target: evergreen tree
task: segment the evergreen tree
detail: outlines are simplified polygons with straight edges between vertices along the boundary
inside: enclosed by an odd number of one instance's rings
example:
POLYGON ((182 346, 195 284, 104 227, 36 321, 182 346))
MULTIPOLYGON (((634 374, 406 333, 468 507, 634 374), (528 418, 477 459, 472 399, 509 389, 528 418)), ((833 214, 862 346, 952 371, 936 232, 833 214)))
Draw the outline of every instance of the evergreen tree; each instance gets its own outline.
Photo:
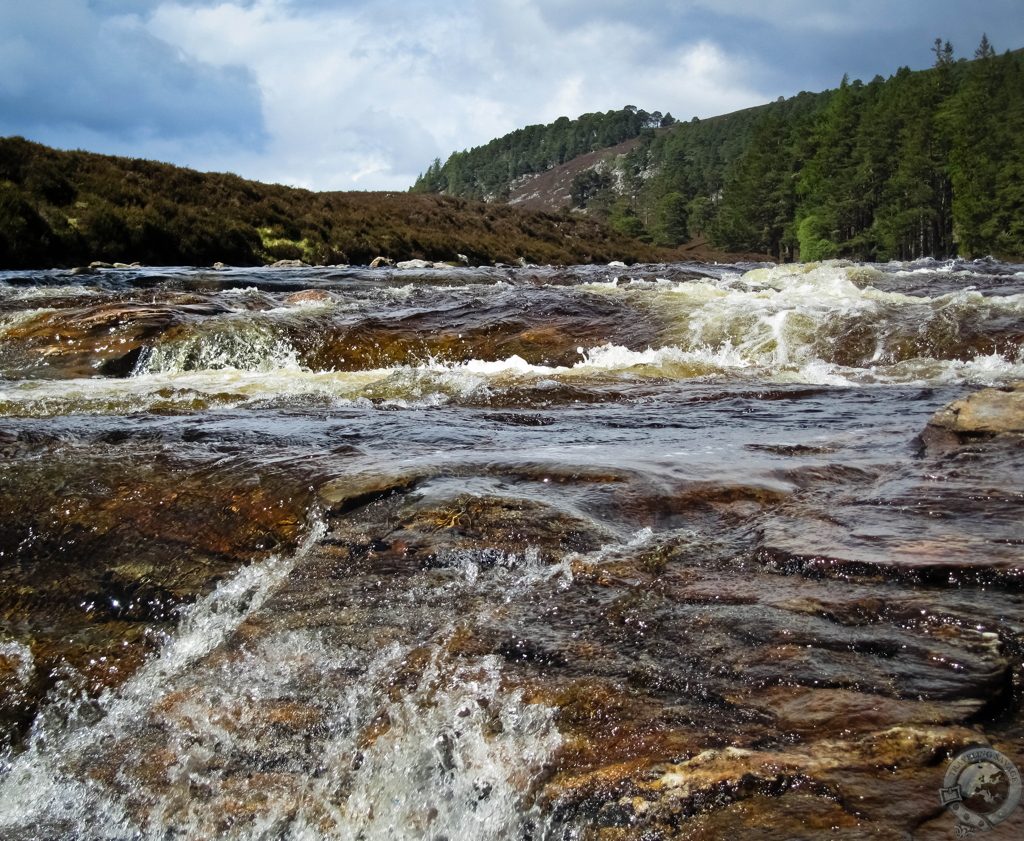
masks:
POLYGON ((839 88, 817 120, 811 135, 812 153, 801 171, 797 187, 800 200, 797 212, 797 222, 801 259, 819 259, 840 253, 847 244, 864 226, 865 208, 858 190, 856 144, 863 100, 861 83, 852 84, 845 75, 839 88), (830 249, 823 249, 820 244, 823 239, 831 243, 830 249), (813 237, 813 242, 803 235, 813 237))
POLYGON ((794 160, 786 125, 781 119, 769 116, 759 124, 745 152, 730 170, 721 203, 712 230, 714 240, 732 250, 765 252, 780 258, 790 255, 792 244, 790 224, 793 215, 795 199, 793 172, 794 160))
POLYGON ((968 68, 967 76, 957 93, 945 103, 940 117, 951 144, 948 166, 954 193, 953 214, 955 235, 960 250, 966 255, 984 254, 993 250, 997 233, 990 228, 995 215, 1000 167, 1000 148, 1004 139, 1000 126, 1004 118, 1000 108, 1000 91, 1004 82, 1000 68, 988 53, 991 47, 984 42, 977 52, 984 54, 968 68))
POLYGON ((613 203, 610 209, 608 221, 613 229, 627 236, 646 241, 651 239, 645 228, 628 199, 622 197, 613 203))
POLYGON ((686 241, 688 237, 687 212, 687 200, 681 193, 673 192, 662 197, 657 206, 653 234, 654 242, 659 245, 676 246, 686 241))
POLYGON ((687 207, 688 232, 692 238, 704 236, 709 230, 710 225, 714 217, 714 204, 708 196, 699 195, 692 198, 687 207))
POLYGON ((952 45, 947 39, 944 43, 941 38, 937 37, 934 42, 932 50, 936 57, 934 64, 935 68, 943 67, 947 67, 953 64, 954 58, 952 45))
POLYGON ((598 169, 587 169, 579 173, 574 177, 570 187, 570 197, 573 208, 586 208, 596 195, 611 186, 611 176, 598 169))

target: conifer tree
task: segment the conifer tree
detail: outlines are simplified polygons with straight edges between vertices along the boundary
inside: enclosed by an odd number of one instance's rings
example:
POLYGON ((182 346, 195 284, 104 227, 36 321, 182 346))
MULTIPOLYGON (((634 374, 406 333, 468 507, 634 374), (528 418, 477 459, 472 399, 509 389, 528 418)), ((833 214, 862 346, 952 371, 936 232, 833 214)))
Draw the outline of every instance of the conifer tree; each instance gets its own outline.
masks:
POLYGON ((731 249, 766 252, 780 258, 790 256, 791 246, 790 224, 794 210, 795 196, 792 171, 794 162, 785 123, 777 118, 767 117, 757 127, 749 145, 730 172, 720 207, 712 229, 714 239, 731 249))

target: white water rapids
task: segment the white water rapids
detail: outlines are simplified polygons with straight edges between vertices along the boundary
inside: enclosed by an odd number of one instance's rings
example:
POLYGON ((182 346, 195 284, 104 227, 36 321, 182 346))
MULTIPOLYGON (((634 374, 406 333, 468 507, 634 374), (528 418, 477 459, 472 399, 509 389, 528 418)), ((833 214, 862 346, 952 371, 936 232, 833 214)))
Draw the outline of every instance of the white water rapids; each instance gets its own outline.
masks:
MULTIPOLYGON (((244 310, 209 319, 184 338, 175 334, 146 348, 129 378, 16 379, 0 383, 0 415, 44 416, 78 412, 107 414, 243 405, 299 400, 339 406, 369 399, 405 406, 484 401, 515 390, 659 380, 740 381, 837 386, 890 385, 997 384, 1024 378, 1024 348, 1016 334, 986 350, 964 346, 963 329, 992 322, 1020 322, 1024 317, 1024 294, 983 294, 971 287, 928 296, 881 290, 870 284, 886 277, 870 267, 825 264, 758 269, 715 279, 678 281, 613 279, 566 289, 566 297, 588 295, 647 311, 660 326, 658 342, 643 349, 609 342, 576 347, 578 360, 569 365, 546 365, 515 356, 457 360, 427 357, 388 366, 322 370, 305 365, 288 332, 315 333, 321 320, 350 315, 362 306, 339 290, 332 299, 250 313, 244 310)), ((374 290, 374 306, 390 306, 411 296, 407 287, 374 290)), ((0 318, 0 336, 24 323, 25 313, 0 318)), ((474 295, 509 295, 499 284, 474 295)), ((465 288, 448 291, 465 298, 465 288)), ((33 318, 51 311, 33 310, 33 318)))

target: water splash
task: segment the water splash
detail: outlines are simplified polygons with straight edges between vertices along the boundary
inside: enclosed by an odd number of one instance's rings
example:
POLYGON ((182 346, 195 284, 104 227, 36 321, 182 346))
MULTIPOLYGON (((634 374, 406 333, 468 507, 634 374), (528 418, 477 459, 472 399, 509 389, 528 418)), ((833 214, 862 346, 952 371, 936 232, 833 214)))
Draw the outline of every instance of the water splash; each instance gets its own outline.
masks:
MULTIPOLYGON (((326 839, 495 839, 543 837, 544 820, 534 802, 537 784, 561 743, 553 708, 526 700, 521 690, 506 687, 500 656, 453 656, 448 648, 459 623, 444 625, 428 643, 372 646, 338 644, 327 629, 286 626, 252 635, 244 645, 223 647, 245 620, 254 616, 325 533, 323 521, 316 520, 298 553, 245 568, 184 614, 181 626, 156 657, 122 687, 94 702, 72 695, 53 699, 34 729, 27 751, 8 761, 0 781, 0 825, 7 838, 64 837, 91 839, 237 838, 326 839)), ((485 591, 501 581, 508 592, 557 586, 567 569, 542 563, 535 549, 520 555, 503 553, 497 564, 468 552, 449 559, 451 572, 441 584, 427 576, 408 594, 419 602, 485 591)))
POLYGON ((72 681, 62 682, 32 726, 26 751, 0 762, 0 824, 9 838, 36 837, 40 827, 49 827, 54 835, 90 838, 123 838, 135 836, 129 811, 95 779, 80 775, 76 769, 134 731, 157 702, 168 692, 173 680, 220 644, 277 589, 298 562, 322 537, 327 529, 321 517, 314 515, 302 544, 292 556, 272 556, 265 561, 245 567, 185 611, 177 633, 167 640, 158 654, 121 687, 92 700, 75 692, 72 681))
MULTIPOLYGON (((0 640, 0 686, 6 698, 6 702, 9 707, 16 708, 28 700, 30 686, 35 673, 35 662, 31 649, 26 645, 15 640, 0 640)), ((0 758, 3 754, 4 746, 0 743, 0 758)))
MULTIPOLYGON (((521 692, 503 690, 499 657, 486 657, 453 666, 435 651, 417 686, 398 700, 379 708, 363 686, 351 697, 347 719, 334 725, 342 733, 327 746, 327 773, 307 791, 288 837, 305 841, 327 838, 349 841, 384 841, 388 839, 493 839, 529 837, 525 834, 541 820, 530 803, 532 784, 561 743, 550 707, 524 703, 521 692), (356 738, 365 728, 367 712, 387 722, 386 730, 361 750, 356 738), (333 809, 330 805, 342 790, 344 797, 333 809)), ((380 675, 400 662, 403 652, 395 648, 380 659, 374 671, 380 675)))
POLYGON ((179 339, 163 341, 148 349, 140 358, 133 373, 136 377, 145 374, 174 374, 187 372, 227 370, 256 372, 297 371, 301 369, 296 351, 286 338, 277 333, 270 324, 234 317, 216 321, 213 325, 179 339))

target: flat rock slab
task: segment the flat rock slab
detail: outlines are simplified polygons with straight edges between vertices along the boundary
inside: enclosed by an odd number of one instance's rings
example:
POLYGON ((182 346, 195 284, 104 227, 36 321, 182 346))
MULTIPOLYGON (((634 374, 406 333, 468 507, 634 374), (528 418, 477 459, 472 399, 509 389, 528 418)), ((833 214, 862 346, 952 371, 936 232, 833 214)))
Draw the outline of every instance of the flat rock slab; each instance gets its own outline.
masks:
POLYGON ((1024 383, 1019 383, 1011 388, 989 388, 976 392, 941 409, 932 418, 921 436, 927 449, 942 449, 974 439, 1008 434, 1015 435, 1024 434, 1024 383))

